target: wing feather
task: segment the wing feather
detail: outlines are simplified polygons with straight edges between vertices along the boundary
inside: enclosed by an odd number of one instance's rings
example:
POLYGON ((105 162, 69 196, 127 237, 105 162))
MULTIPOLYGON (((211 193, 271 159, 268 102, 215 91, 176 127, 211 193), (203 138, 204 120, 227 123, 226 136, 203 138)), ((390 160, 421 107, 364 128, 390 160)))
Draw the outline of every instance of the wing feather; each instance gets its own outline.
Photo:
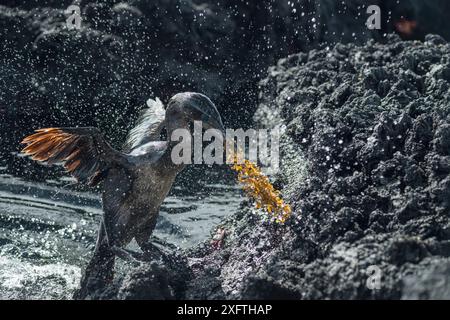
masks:
POLYGON ((129 133, 123 148, 124 152, 129 152, 138 147, 142 145, 151 141, 159 141, 160 133, 164 126, 165 122, 165 110, 163 105, 159 98, 156 98, 156 100, 150 99, 146 102, 148 108, 144 109, 141 113, 139 117, 136 125, 129 133))
POLYGON ((90 127, 80 128, 70 128, 46 128, 37 130, 35 133, 23 139, 22 143, 27 145, 22 151, 23 154, 28 155, 34 160, 51 164, 60 164, 79 181, 91 185, 95 185, 109 168, 113 166, 122 166, 126 165, 126 159, 125 155, 113 149, 104 139, 98 129, 90 127))

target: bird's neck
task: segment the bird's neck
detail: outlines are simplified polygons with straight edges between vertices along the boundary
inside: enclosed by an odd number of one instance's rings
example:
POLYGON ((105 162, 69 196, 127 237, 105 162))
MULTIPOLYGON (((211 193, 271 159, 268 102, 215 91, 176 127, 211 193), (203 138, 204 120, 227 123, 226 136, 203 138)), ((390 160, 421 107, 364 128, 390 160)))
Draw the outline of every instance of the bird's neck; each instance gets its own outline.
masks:
MULTIPOLYGON (((183 170, 187 165, 182 163, 180 164, 174 161, 172 153, 175 146, 181 143, 178 135, 171 136, 175 130, 180 129, 186 129, 189 134, 189 138, 193 138, 189 130, 189 123, 183 123, 176 126, 172 128, 168 128, 167 133, 167 147, 162 157, 161 158, 162 162, 167 169, 173 172, 179 172, 183 170), (172 140, 172 136, 174 139, 176 140, 172 140)), ((184 140, 188 137, 183 137, 184 140)), ((191 151, 193 146, 191 145, 191 151)))
POLYGON ((172 153, 173 147, 177 144, 168 142, 168 146, 161 158, 161 162, 164 167, 164 169, 173 172, 177 173, 183 170, 186 166, 186 164, 177 164, 173 161, 172 157, 172 153))

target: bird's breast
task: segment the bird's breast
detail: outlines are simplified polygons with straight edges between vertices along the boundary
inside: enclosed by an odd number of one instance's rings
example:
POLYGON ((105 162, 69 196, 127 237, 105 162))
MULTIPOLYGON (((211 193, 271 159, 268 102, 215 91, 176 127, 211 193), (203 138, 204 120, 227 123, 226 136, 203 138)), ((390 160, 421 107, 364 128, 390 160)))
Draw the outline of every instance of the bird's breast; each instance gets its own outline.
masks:
POLYGON ((132 193, 137 203, 145 206, 149 206, 150 209, 158 210, 171 188, 176 176, 162 172, 156 168, 152 167, 143 167, 136 170, 135 175, 135 179, 132 186, 132 193))

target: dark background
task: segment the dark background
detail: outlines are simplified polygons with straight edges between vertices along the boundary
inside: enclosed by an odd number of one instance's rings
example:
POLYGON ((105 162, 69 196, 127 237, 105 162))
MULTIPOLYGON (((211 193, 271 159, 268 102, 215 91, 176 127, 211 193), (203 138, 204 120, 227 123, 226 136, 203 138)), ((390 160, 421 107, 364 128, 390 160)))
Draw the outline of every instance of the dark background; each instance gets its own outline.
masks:
MULTIPOLYGON (((258 102, 258 81, 266 76, 268 67, 275 64, 278 59, 297 52, 332 46, 337 42, 350 42, 363 43, 371 38, 384 42, 385 33, 397 32, 405 39, 422 39, 428 33, 437 33, 450 41, 450 2, 445 0, 372 1, 298 0, 247 1, 229 0, 220 1, 194 0, 67 1, 57 0, 41 1, 19 0, 2 0, 0 5, 0 164, 8 166, 18 175, 31 174, 14 155, 20 148, 19 141, 34 129, 51 126, 98 126, 116 147, 120 147, 125 135, 148 98, 158 96, 165 102, 175 93, 183 91, 200 91, 211 97, 221 111, 226 127, 248 127, 258 102), (380 5, 382 15, 382 29, 370 31, 366 27, 366 7, 371 4, 380 5), (65 10, 71 3, 80 5, 82 19, 81 30, 67 30, 65 10)), ((27 162, 27 166, 36 166, 27 162)))

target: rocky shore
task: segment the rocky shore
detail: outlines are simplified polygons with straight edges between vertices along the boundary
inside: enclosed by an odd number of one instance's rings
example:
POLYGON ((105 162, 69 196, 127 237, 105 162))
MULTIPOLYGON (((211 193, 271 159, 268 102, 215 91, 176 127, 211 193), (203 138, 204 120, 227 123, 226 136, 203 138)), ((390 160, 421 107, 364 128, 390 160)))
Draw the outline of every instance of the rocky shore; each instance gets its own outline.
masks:
POLYGON ((260 83, 260 103, 254 120, 264 127, 278 125, 285 127, 281 149, 282 167, 274 182, 294 209, 294 214, 285 225, 275 225, 253 210, 249 203, 220 226, 227 231, 223 247, 217 249, 207 243, 190 251, 164 255, 118 279, 110 291, 93 297, 121 298, 256 299, 369 299, 450 298, 449 274, 450 257, 450 45, 438 36, 428 35, 424 41, 403 41, 391 35, 385 45, 370 41, 364 47, 350 44, 288 56, 269 69, 269 76, 260 83))
POLYGON ((46 181, 50 175, 15 157, 20 140, 34 129, 47 126, 97 126, 117 148, 147 99, 156 94, 166 101, 172 94, 187 90, 203 92, 215 100, 229 127, 244 126, 253 113, 254 123, 264 128, 283 127, 280 173, 271 178, 293 208, 293 215, 285 225, 275 225, 246 202, 239 211, 217 227, 226 231, 222 246, 218 248, 208 242, 187 251, 161 246, 162 251, 138 265, 122 266, 114 283, 105 290, 92 292, 88 298, 129 299, 240 299, 244 298, 311 299, 369 299, 450 298, 450 104, 450 45, 440 36, 426 36, 423 41, 403 41, 390 33, 396 30, 396 23, 404 18, 417 24, 416 33, 403 37, 422 38, 429 30, 439 32, 449 39, 448 17, 441 14, 449 4, 446 0, 427 1, 411 0, 405 5, 398 5, 398 1, 373 1, 392 14, 380 31, 367 31, 362 1, 288 1, 269 1, 263 5, 258 1, 114 1, 6 0, 0 7, 0 40, 3 45, 0 57, 0 165, 10 167, 13 174, 46 181), (67 30, 64 8, 79 3, 83 19, 81 30, 67 30), (276 65, 266 69, 282 56, 276 65))

